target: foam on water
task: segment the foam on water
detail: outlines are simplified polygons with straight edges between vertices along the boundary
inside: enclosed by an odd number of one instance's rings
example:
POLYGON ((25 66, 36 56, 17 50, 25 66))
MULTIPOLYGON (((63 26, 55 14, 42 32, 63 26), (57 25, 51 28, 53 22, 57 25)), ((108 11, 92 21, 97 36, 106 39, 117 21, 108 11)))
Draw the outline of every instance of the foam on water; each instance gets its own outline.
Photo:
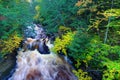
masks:
MULTIPOLYGON (((17 58, 16 65, 17 66, 14 73, 13 73, 12 77, 11 77, 7 80, 77 80, 77 79, 72 72, 72 68, 71 67, 64 58, 60 57, 52 52, 51 49, 53 46, 54 45, 49 43, 51 42, 48 40, 47 40, 48 42, 44 45, 47 45, 50 51, 50 54, 41 54, 39 50, 38 52, 38 49, 32 50, 29 49, 23 50, 18 51, 18 55, 15 57, 17 58)), ((36 26, 35 28, 37 35, 36 34, 35 39, 36 39, 47 38, 43 36, 46 34, 44 33, 43 29, 39 29, 41 28, 36 26)), ((40 46, 41 50, 43 46, 40 46)), ((32 43, 31 44, 32 46, 32 43)))

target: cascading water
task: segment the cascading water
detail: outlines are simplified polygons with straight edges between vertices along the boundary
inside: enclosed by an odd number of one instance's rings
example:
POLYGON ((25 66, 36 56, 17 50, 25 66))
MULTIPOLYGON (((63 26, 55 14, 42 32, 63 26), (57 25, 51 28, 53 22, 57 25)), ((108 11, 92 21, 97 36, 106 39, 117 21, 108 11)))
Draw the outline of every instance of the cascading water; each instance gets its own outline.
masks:
POLYGON ((27 49, 23 49, 19 51, 18 52, 17 59, 16 64, 17 62, 17 67, 13 75, 7 80, 77 80, 77 79, 71 71, 72 69, 68 63, 63 59, 65 58, 60 57, 52 52, 51 49, 53 46, 54 45, 50 44, 50 41, 46 40, 46 43, 44 39, 47 39, 47 36, 46 36, 44 31, 43 28, 39 27, 40 26, 35 26, 35 28, 34 29, 36 34, 35 39, 29 38, 30 42, 26 42, 27 47, 30 47, 27 49), (50 51, 46 51, 46 54, 42 54, 47 47, 48 47, 50 51), (32 44, 37 41, 38 41, 37 44, 32 44), (44 42, 45 42, 45 44, 40 44, 44 42), (31 48, 34 47, 34 49, 31 48), (45 45, 47 46, 44 46, 45 45))

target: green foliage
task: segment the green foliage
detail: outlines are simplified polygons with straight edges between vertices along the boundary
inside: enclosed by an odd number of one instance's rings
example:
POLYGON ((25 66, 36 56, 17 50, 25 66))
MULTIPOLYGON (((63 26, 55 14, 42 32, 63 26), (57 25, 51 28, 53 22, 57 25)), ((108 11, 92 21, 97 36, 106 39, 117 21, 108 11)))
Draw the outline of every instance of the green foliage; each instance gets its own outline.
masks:
MULTIPOLYGON (((72 38, 72 40, 66 40, 70 38, 68 37, 64 38, 59 37, 56 38, 55 43, 54 51, 60 53, 58 52, 62 52, 66 55, 67 54, 73 62, 74 67, 78 70, 80 70, 81 67, 88 70, 94 70, 103 72, 102 77, 103 75, 103 80, 110 80, 114 79, 118 80, 119 78, 119 72, 120 68, 119 64, 120 56, 120 50, 119 52, 120 46, 119 48, 120 40, 120 27, 119 23, 120 13, 120 1, 116 0, 105 0, 107 1, 101 0, 80 0, 74 1, 71 3, 66 0, 65 1, 61 0, 59 1, 45 1, 41 2, 40 9, 40 19, 42 19, 42 23, 49 29, 54 29, 54 30, 59 32, 57 33, 64 34, 63 36, 68 36, 63 33, 66 33, 66 29, 65 26, 68 26, 73 30, 76 31, 76 32, 72 38), (62 27, 59 28, 60 25, 63 25, 64 27, 60 28, 62 27), (86 31, 85 27, 89 27, 88 28, 86 31), (80 30, 76 30, 77 27, 80 30), (115 70, 116 71, 111 71, 111 70, 115 70), (107 74, 107 78, 105 77, 107 74), (67 7, 66 5, 67 3, 67 7), (105 40, 106 38, 106 42, 105 40)), ((83 71, 76 71, 75 73, 78 78, 82 75, 78 75, 83 71)), ((82 80, 87 79, 83 76, 82 80)), ((49 30, 52 32, 53 30, 49 30)))
MULTIPOLYGON (((67 46, 63 45, 66 47, 62 47, 63 49, 65 48, 65 54, 67 54, 73 62, 74 67, 78 70, 82 67, 85 67, 85 69, 95 70, 103 72, 103 76, 103 80, 110 80, 114 79, 118 80, 119 78, 119 72, 120 68, 119 64, 120 56, 120 50, 119 52, 120 46, 119 48, 120 41, 119 43, 120 35, 120 27, 119 23, 120 13, 120 5, 119 7, 120 1, 116 0, 112 1, 113 0, 105 0, 107 1, 101 0, 78 0, 78 3, 76 0, 74 3, 73 13, 69 15, 70 11, 68 14, 65 10, 69 10, 69 8, 67 8, 63 10, 62 8, 65 6, 61 2, 62 7, 57 5, 57 9, 56 8, 55 12, 50 12, 55 10, 51 7, 50 8, 51 11, 47 10, 46 11, 47 17, 42 15, 40 17, 44 19, 43 22, 44 23, 48 26, 51 27, 49 26, 54 27, 51 25, 54 25, 56 29, 61 25, 68 26, 72 29, 70 30, 76 30, 76 28, 79 28, 81 30, 77 30, 74 36, 73 35, 73 40, 70 42, 68 42, 67 46), (58 18, 58 16, 54 14, 56 14, 57 10, 58 10, 60 11, 64 18, 58 18), (56 23, 50 25, 48 25, 50 20, 56 23), (52 16, 48 17, 50 13, 55 15, 55 17, 52 16), (63 22, 61 21, 57 21, 57 19, 63 20, 63 22), (89 27, 88 28, 86 31, 85 27, 89 27), (67 17, 66 18, 66 13, 69 16, 67 17), (111 71, 111 70, 115 70, 116 71, 111 71), (104 70, 105 71, 107 72, 104 73, 104 70), (107 78, 105 77, 107 74, 107 78), (106 41, 103 40, 107 39, 106 40, 106 41), (53 20, 55 19, 56 21, 53 20)), ((66 43, 63 39, 63 42, 60 38, 56 38, 55 44, 61 44, 56 47, 58 48, 53 48, 58 52, 62 51, 61 47, 57 47, 59 46, 63 46, 62 44, 66 44, 67 40, 66 43)), ((76 73, 79 78, 79 72, 80 71, 76 72, 76 73)), ((64 28, 62 28, 63 30, 63 33, 60 29, 61 34, 63 34, 64 30, 64 28)), ((58 5, 60 5, 59 1, 57 4, 58 5)), ((41 13, 43 12, 41 9, 41 13)))
POLYGON ((93 79, 88 76, 87 72, 83 72, 80 68, 84 69, 85 71, 90 70, 97 70, 103 72, 102 76, 104 80, 116 80, 120 79, 120 61, 120 29, 120 1, 118 0, 105 0, 107 1, 101 0, 51 0, 4 0, 0 0, 0 27, 1 25, 0 32, 0 46, 1 52, 4 54, 0 54, 0 55, 4 55, 5 54, 10 53, 19 46, 19 44, 22 39, 19 35, 22 35, 22 30, 26 24, 30 24, 33 20, 42 23, 48 31, 49 32, 53 32, 51 33, 57 32, 57 38, 55 39, 53 51, 57 53, 61 52, 69 57, 73 63, 73 64, 77 71, 73 71, 78 78, 78 79, 83 80, 89 80, 93 79), (33 3, 29 2, 32 1, 33 3))
POLYGON ((113 69, 111 70, 107 70, 103 72, 103 76, 102 80, 119 80, 120 78, 120 70, 117 70, 113 69))
POLYGON ((89 77, 87 72, 82 72, 84 71, 80 69, 77 71, 73 70, 73 72, 78 78, 78 80, 92 80, 92 78, 90 76, 89 77))
MULTIPOLYGON (((104 8, 107 9, 102 11, 98 10, 95 15, 97 16, 95 17, 93 17, 91 16, 90 22, 88 30, 94 32, 94 30, 97 30, 95 31, 99 36, 103 36, 100 38, 104 40, 108 40, 103 42, 107 42, 109 45, 109 43, 113 45, 115 45, 119 43, 119 32, 120 26, 119 25, 120 23, 119 18, 120 14, 119 16, 120 10, 120 9, 117 8, 117 9, 113 7, 113 9, 111 8, 104 8), (103 37, 104 35, 104 38, 102 38, 103 37)), ((115 3, 112 3, 113 6, 115 3)))
POLYGON ((108 24, 108 27, 111 27, 116 29, 120 29, 120 20, 116 20, 111 22, 108 24))
POLYGON ((119 60, 120 54, 119 48, 120 48, 119 46, 112 46, 105 44, 101 43, 99 39, 96 40, 95 38, 91 40, 90 45, 91 46, 87 47, 86 52, 87 55, 92 56, 92 59, 89 63, 90 66, 93 67, 91 66, 95 67, 96 64, 97 69, 99 66, 99 68, 104 66, 104 63, 108 63, 108 61, 109 59, 113 61, 118 60, 119 60), (94 63, 94 64, 91 63, 95 62, 94 63))
POLYGON ((96 40, 95 38, 93 39, 92 39, 90 44, 91 44, 88 48, 87 50, 87 54, 93 57, 92 58, 90 61, 87 61, 88 66, 94 69, 98 69, 99 67, 99 70, 104 70, 105 72, 103 75, 103 80, 111 80, 116 79, 118 80, 119 78, 118 74, 119 75, 118 71, 120 70, 119 62, 120 58, 120 50, 119 52, 120 47, 118 46, 112 46, 105 44, 101 43, 99 39, 96 40), (114 70, 116 71, 112 72, 110 71, 114 70))
POLYGON ((84 27, 88 27, 87 26, 85 22, 85 19, 80 16, 76 15, 78 9, 75 5, 75 2, 76 4, 77 0, 68 0, 70 1, 66 0, 57 0, 59 1, 51 0, 52 1, 47 0, 43 0, 39 3, 40 9, 39 15, 40 17, 38 18, 41 23, 42 21, 43 26, 44 24, 46 28, 49 28, 48 32, 57 32, 59 27, 59 26, 63 25, 64 26, 68 26, 72 28, 84 27))
MULTIPOLYGON (((79 62, 80 60, 80 62, 86 59, 86 57, 88 57, 87 53, 86 55, 85 52, 86 48, 90 46, 89 45, 90 38, 89 34, 88 34, 83 30, 84 31, 79 30, 74 37, 72 42, 71 43, 70 45, 69 43, 68 49, 69 53, 68 51, 69 54, 67 54, 75 59, 75 61, 79 62)), ((77 64, 78 64, 78 63, 77 62, 77 64)), ((77 66, 77 65, 76 64, 76 66, 77 66)))
POLYGON ((0 33, 1 31, 0 38, 3 39, 7 39, 9 34, 11 34, 15 31, 19 32, 20 34, 21 32, 23 27, 27 24, 31 23, 33 19, 32 18, 33 14, 30 10, 30 4, 28 2, 17 0, 10 0, 6 1, 1 1, 0 6, 0 17, 3 17, 3 19, 1 19, 0 26, 1 26, 0 33))
POLYGON ((21 42, 21 37, 18 36, 22 36, 22 32, 24 27, 25 26, 30 23, 33 22, 33 12, 31 10, 30 4, 28 2, 19 0, 0 0, 0 38, 1 44, 0 42, 1 46, 0 44, 1 48, 1 52, 0 52, 3 57, 4 55, 12 52, 15 48, 19 47, 19 43, 21 42))
MULTIPOLYGON (((69 44, 68 51, 70 52, 66 53, 76 61, 72 63, 76 65, 75 66, 78 70, 82 64, 83 66, 83 61, 84 63, 86 66, 86 67, 90 67, 92 69, 106 70, 110 71, 108 70, 114 70, 112 69, 119 70, 120 70, 119 62, 120 58, 120 50, 119 52, 120 47, 118 46, 112 46, 107 44, 103 44, 101 40, 100 42, 100 38, 96 36, 94 37, 93 38, 88 35, 88 33, 85 34, 85 32, 81 32, 79 31, 74 37, 70 45, 69 44), (107 68, 104 68, 105 67, 107 68)), ((117 75, 115 74, 114 74, 115 76, 117 75)))

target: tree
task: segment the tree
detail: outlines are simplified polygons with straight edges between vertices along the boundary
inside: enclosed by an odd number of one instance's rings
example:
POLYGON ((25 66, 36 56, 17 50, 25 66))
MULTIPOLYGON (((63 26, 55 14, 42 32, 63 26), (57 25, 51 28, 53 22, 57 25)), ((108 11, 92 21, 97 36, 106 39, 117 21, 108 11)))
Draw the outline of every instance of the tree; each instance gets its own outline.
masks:
POLYGON ((24 27, 28 24, 32 23, 33 21, 33 16, 34 16, 32 12, 31 13, 31 8, 29 3, 25 1, 19 0, 0 0, 0 48, 1 52, 0 52, 2 55, 3 57, 3 53, 5 54, 12 53, 12 51, 13 51, 17 48, 18 48, 20 43, 22 39, 22 32, 24 27))
POLYGON ((17 0, 11 0, 13 1, 9 0, 5 1, 1 0, 0 7, 1 8, 0 11, 0 16, 3 17, 3 18, 0 23, 1 29, 0 28, 1 35, 0 33, 0 38, 3 39, 7 38, 9 35, 10 34, 14 32, 15 31, 19 32, 19 33, 21 32, 23 27, 27 24, 31 23, 33 19, 32 20, 33 16, 32 18, 33 14, 30 12, 30 7, 28 2, 17 0))
POLYGON ((81 16, 79 16, 76 14, 78 9, 75 5, 75 2, 76 4, 77 0, 68 0, 70 1, 66 0, 57 0, 59 1, 53 0, 43 0, 38 4, 40 8, 40 12, 39 12, 40 14, 38 18, 41 23, 48 29, 48 32, 57 32, 60 25, 61 26, 65 26, 70 27, 74 29, 78 28, 79 27, 85 27, 87 26, 85 22, 85 18, 84 20, 81 16))

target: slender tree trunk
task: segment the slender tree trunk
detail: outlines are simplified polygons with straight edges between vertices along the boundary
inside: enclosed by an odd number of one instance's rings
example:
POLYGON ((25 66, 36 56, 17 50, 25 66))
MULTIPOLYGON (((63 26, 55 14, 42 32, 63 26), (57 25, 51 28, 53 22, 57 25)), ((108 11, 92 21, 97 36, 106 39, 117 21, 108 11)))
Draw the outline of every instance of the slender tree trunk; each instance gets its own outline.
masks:
MULTIPOLYGON (((104 43, 106 43, 108 36, 109 29, 109 25, 108 25, 106 29, 104 40, 104 43)), ((109 16, 108 23, 109 24, 110 22, 110 18, 109 16)))
MULTIPOLYGON (((109 27, 110 27, 109 24, 111 21, 111 15, 108 19, 108 25, 106 29, 104 40, 104 45, 107 41, 108 37, 109 27)), ((113 1, 115 0, 112 0, 111 5, 111 10, 113 6, 113 1)))

